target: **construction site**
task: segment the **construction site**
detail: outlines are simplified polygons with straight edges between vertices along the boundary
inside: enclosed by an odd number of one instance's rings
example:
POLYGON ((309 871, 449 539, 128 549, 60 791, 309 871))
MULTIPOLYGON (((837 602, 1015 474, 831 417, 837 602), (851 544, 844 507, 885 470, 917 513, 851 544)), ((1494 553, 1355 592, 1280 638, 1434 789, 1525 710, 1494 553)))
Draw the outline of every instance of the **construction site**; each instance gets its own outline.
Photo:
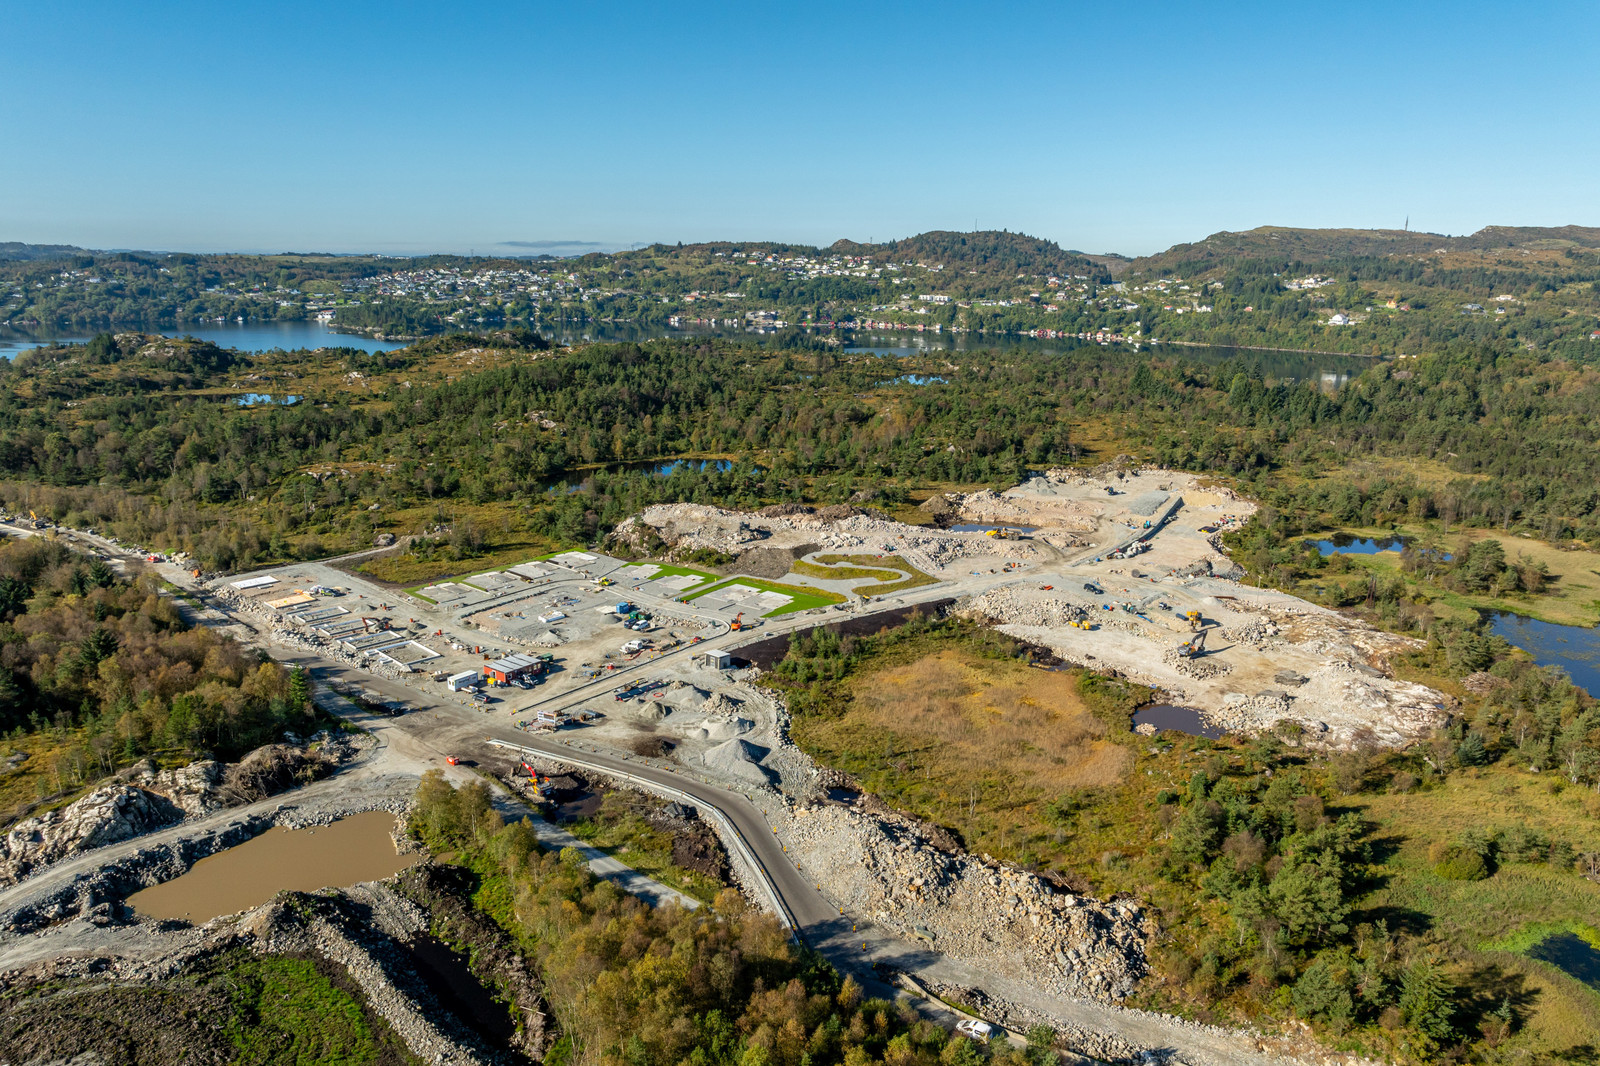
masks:
POLYGON ((1216 730, 1251 733, 1293 721, 1312 744, 1335 746, 1360 741, 1398 746, 1429 732, 1449 709, 1446 696, 1392 677, 1387 661, 1413 643, 1289 595, 1241 584, 1220 535, 1249 519, 1255 505, 1189 474, 1132 468, 1093 476, 1066 470, 1033 476, 1011 490, 936 497, 924 504, 935 524, 911 526, 865 508, 780 506, 749 514, 689 503, 655 506, 621 525, 602 550, 568 552, 399 592, 323 564, 303 564, 233 579, 217 590, 287 640, 535 730, 586 724, 611 743, 626 748, 648 734, 689 756, 709 740, 752 747, 742 715, 716 705, 707 731, 692 691, 715 694, 734 681, 740 644, 824 622, 939 600, 1072 663, 1151 685, 1166 703, 1194 709, 1216 730), (717 571, 672 563, 702 548, 734 558, 717 571), (626 559, 646 543, 657 550, 655 560, 626 559), (619 691, 608 679, 627 670, 633 682, 619 691), (653 666, 641 681, 633 667, 653 666))

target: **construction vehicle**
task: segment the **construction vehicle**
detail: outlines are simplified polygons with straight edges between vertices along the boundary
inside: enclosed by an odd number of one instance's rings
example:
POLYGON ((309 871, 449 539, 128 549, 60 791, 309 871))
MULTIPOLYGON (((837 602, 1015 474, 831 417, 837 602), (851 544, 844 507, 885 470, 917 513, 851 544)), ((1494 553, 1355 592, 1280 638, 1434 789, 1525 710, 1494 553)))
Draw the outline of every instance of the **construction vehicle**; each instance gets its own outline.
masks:
POLYGON ((743 627, 742 619, 743 613, 739 612, 730 624, 730 631, 741 631, 743 627))
POLYGON ((1187 621, 1192 631, 1198 631, 1202 629, 1205 624, 1199 610, 1190 610, 1184 613, 1185 620, 1187 621))
POLYGON ((1191 659, 1196 658, 1203 654, 1206 640, 1206 635, 1209 630, 1201 629, 1188 640, 1179 645, 1177 649, 1178 654, 1182 657, 1191 659))

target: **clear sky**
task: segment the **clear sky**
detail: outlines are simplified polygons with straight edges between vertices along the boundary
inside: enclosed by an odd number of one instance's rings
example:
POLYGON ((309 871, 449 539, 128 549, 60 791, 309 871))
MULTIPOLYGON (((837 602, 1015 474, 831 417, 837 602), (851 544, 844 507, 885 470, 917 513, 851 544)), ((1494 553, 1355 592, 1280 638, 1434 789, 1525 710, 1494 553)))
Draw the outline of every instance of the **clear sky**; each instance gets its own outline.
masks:
POLYGON ((513 3, 92 3, 0 1, 0 240, 158 249, 503 252, 703 239, 882 240, 930 229, 1012 228, 1088 251, 1150 252, 1217 231, 1264 225, 1396 227, 1464 234, 1487 224, 1600 224, 1600 3, 988 3, 513 3))

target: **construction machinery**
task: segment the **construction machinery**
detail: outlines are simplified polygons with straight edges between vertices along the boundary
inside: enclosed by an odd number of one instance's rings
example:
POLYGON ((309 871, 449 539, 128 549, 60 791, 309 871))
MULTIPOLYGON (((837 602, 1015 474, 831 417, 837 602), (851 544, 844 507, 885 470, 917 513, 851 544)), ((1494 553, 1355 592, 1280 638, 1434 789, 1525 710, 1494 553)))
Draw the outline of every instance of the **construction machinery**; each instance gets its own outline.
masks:
POLYGON ((1203 628, 1205 624, 1200 612, 1197 610, 1189 610, 1184 613, 1184 618, 1189 625, 1191 631, 1199 631, 1203 628))
POLYGON ((741 631, 743 627, 742 618, 744 614, 740 611, 730 623, 730 630, 736 632, 741 631))
POLYGON ((1178 646, 1177 651, 1181 657, 1192 659, 1198 657, 1203 654, 1208 630, 1202 628, 1190 638, 1178 646))

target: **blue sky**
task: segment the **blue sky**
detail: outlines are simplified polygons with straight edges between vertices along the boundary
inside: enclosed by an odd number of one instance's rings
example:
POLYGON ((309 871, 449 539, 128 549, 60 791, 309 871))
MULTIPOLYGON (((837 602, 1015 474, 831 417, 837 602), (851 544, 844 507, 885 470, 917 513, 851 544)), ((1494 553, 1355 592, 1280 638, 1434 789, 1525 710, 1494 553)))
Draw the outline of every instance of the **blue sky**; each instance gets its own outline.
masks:
POLYGON ((946 4, 322 3, 318 4, 0 3, 7 57, 0 76, 0 239, 162 249, 523 252, 709 239, 881 240, 931 229, 1012 228, 1088 251, 1148 252, 1218 231, 1263 225, 1399 227, 1463 234, 1486 224, 1600 224, 1600 66, 1593 59, 1600 4, 946 4))

